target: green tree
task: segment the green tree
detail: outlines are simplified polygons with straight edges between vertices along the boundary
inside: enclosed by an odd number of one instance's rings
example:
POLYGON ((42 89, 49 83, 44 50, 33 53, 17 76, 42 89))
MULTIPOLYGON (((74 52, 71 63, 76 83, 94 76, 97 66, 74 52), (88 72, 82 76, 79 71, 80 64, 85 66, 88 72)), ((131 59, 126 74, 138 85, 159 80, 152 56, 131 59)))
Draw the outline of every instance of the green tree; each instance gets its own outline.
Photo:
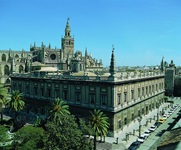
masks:
POLYGON ((91 113, 90 123, 91 122, 92 127, 94 131, 94 150, 96 150, 96 137, 100 135, 101 137, 101 138, 106 136, 107 132, 108 132, 109 126, 110 125, 108 121, 108 117, 100 110, 98 110, 94 109, 94 111, 89 113, 91 113))
POLYGON ((64 115, 60 115, 59 117, 62 121, 57 124, 55 122, 51 121, 49 121, 46 125, 45 131, 44 138, 45 147, 50 149, 57 150, 61 149, 62 150, 90 150, 93 148, 92 145, 91 141, 83 136, 82 132, 78 127, 77 123, 75 121, 75 117, 71 115, 65 114, 64 115))
POLYGON ((4 126, 0 126, 0 142, 7 142, 8 140, 8 128, 7 128, 4 126))
POLYGON ((67 114, 69 115, 70 114, 69 107, 66 102, 65 103, 62 99, 58 98, 54 98, 56 99, 51 103, 52 108, 49 113, 49 120, 51 120, 55 122, 56 123, 62 122, 61 121, 60 116, 67 114))
POLYGON ((25 104, 23 94, 21 93, 17 90, 13 91, 12 90, 11 99, 8 100, 7 103, 10 110, 14 112, 14 118, 16 121, 17 113, 17 112, 23 109, 25 104))
POLYGON ((15 150, 32 150, 39 149, 43 148, 44 144, 43 146, 43 140, 44 130, 42 128, 38 127, 29 126, 25 126, 23 127, 17 131, 14 137, 15 140, 13 146, 15 150))
POLYGON ((93 131, 94 132, 92 128, 91 123, 88 121, 83 121, 80 117, 79 122, 81 130, 84 135, 88 135, 90 138, 90 135, 93 135, 93 131))
POLYGON ((8 89, 7 88, 3 86, 4 85, 0 83, 0 106, 1 120, 2 123, 3 119, 3 108, 6 104, 6 101, 9 99, 7 98, 11 98, 10 97, 8 93, 8 89))

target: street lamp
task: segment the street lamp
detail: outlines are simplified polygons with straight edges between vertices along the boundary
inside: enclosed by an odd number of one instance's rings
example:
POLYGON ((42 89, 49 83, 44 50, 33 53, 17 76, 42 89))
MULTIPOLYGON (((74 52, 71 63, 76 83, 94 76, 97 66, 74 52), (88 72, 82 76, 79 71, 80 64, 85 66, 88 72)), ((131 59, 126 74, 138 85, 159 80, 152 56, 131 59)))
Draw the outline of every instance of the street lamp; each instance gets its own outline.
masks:
POLYGON ((141 135, 141 119, 143 118, 139 117, 138 116, 139 128, 139 138, 141 135))

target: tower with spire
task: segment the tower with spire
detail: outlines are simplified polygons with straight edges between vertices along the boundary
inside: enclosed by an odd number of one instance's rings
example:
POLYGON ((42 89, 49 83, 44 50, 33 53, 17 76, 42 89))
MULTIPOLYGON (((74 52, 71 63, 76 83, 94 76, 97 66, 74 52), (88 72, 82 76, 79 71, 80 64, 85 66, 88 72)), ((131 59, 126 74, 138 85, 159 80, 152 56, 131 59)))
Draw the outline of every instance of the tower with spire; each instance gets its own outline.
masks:
POLYGON ((67 56, 70 58, 72 58, 74 53, 74 39, 71 35, 71 31, 69 23, 70 18, 68 18, 66 24, 65 30, 65 34, 63 38, 61 40, 61 47, 63 56, 61 57, 66 58, 67 58, 67 56))

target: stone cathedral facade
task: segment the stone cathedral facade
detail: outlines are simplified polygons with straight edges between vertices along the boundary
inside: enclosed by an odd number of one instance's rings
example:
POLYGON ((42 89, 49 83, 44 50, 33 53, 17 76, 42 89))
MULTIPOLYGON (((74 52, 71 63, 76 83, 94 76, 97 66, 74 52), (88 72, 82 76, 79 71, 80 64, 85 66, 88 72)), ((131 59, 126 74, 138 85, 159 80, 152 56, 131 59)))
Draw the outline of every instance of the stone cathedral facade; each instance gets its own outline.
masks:
POLYGON ((10 79, 9 75, 13 73, 31 72, 32 70, 32 66, 38 65, 42 65, 56 68, 57 70, 68 71, 74 72, 85 71, 85 70, 94 72, 95 71, 101 71, 103 67, 102 60, 98 60, 92 57, 92 55, 88 53, 87 48, 83 54, 82 51, 75 51, 74 48, 74 39, 71 35, 71 29, 69 23, 69 18, 66 23, 65 32, 60 44, 62 49, 52 48, 50 44, 47 46, 42 42, 41 46, 37 46, 35 42, 34 45, 30 45, 30 51, 18 50, 0 50, 0 82, 2 83, 9 84, 11 79, 10 79))

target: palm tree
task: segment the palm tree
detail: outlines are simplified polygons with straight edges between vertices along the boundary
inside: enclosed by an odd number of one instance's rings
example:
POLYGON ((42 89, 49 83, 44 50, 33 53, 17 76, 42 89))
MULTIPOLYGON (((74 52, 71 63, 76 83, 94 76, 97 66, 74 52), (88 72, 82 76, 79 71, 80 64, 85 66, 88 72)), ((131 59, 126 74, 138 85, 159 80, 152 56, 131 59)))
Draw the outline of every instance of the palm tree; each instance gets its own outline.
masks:
POLYGON ((3 86, 4 85, 0 83, 0 106, 1 120, 2 123, 3 119, 3 106, 7 105, 6 104, 6 99, 7 101, 9 97, 8 90, 8 89, 3 86))
POLYGON ((89 112, 91 113, 91 117, 90 119, 92 127, 94 131, 94 150, 96 150, 96 137, 100 135, 101 137, 103 136, 105 137, 108 131, 109 125, 110 125, 108 121, 108 117, 100 110, 97 110, 95 108, 93 112, 89 112))
POLYGON ((69 107, 66 102, 65 102, 61 99, 59 98, 55 98, 53 102, 51 103, 52 109, 50 110, 49 119, 55 122, 56 123, 61 123, 61 120, 59 118, 60 115, 68 114, 68 115, 70 114, 69 107))
POLYGON ((11 99, 7 101, 8 106, 10 110, 10 111, 14 111, 14 118, 16 121, 17 113, 17 112, 23 109, 25 104, 23 94, 21 93, 17 90, 13 91, 12 90, 11 99))

